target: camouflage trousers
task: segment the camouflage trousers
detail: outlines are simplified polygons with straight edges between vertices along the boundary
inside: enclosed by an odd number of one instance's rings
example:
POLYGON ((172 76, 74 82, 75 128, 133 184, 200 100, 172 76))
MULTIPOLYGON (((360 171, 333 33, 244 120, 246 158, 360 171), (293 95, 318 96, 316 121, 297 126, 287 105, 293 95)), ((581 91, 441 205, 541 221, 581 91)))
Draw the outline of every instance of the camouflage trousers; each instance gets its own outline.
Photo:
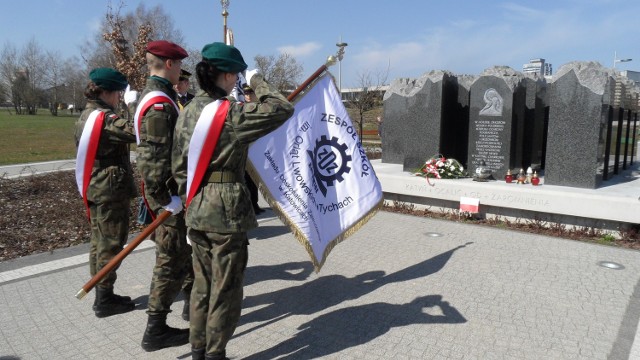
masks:
MULTIPOLYGON (((89 258, 90 274, 93 276, 121 251, 128 238, 128 227, 130 206, 128 198, 124 200, 102 203, 89 203, 90 212, 91 232, 89 258)), ((112 289, 117 277, 116 271, 118 267, 114 267, 96 286, 112 289)))
POLYGON ((147 314, 154 315, 169 313, 171 305, 182 288, 187 291, 191 290, 193 282, 192 251, 186 240, 186 227, 183 215, 169 217, 166 221, 155 229, 156 257, 150 289, 147 314))
POLYGON ((189 229, 188 235, 193 247, 193 261, 195 280, 191 295, 190 310, 190 342, 193 348, 206 348, 206 355, 224 354, 227 343, 231 338, 237 326, 241 313, 243 294, 243 281, 248 259, 248 240, 245 232, 224 234, 216 233, 207 233, 189 229))

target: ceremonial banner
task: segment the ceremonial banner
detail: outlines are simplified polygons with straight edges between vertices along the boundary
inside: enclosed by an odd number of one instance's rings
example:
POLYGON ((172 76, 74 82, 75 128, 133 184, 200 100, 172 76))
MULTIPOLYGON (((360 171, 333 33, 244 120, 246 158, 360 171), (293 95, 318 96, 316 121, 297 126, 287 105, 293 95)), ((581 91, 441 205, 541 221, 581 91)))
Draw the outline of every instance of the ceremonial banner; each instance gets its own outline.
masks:
POLYGON ((383 197, 380 183, 367 157, 331 77, 327 71, 296 103, 294 115, 284 124, 275 131, 252 144, 249 150, 249 169, 258 175, 268 202, 307 250, 317 273, 323 265, 329 253, 336 244, 357 231, 382 205, 383 197))

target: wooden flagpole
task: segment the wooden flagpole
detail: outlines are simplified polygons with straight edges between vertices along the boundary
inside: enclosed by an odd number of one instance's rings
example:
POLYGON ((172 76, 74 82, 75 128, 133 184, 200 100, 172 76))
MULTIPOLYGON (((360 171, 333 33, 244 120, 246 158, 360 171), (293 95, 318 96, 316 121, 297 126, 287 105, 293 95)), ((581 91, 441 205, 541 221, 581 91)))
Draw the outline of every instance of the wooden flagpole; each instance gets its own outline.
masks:
POLYGON ((324 72, 328 69, 327 63, 322 65, 306 80, 296 89, 287 97, 287 100, 291 101, 294 99, 304 90, 315 80, 324 72))
POLYGON ((96 273, 78 292, 75 296, 79 299, 81 299, 101 280, 111 271, 120 264, 122 260, 126 257, 143 241, 161 224, 173 213, 168 211, 164 211, 150 224, 129 244, 96 273))
POLYGON ((344 46, 341 46, 335 56, 333 55, 329 56, 326 62, 321 66, 306 80, 296 89, 287 97, 287 100, 292 101, 303 91, 312 83, 323 73, 328 70, 329 67, 333 65, 338 61, 342 59, 344 54, 344 46))

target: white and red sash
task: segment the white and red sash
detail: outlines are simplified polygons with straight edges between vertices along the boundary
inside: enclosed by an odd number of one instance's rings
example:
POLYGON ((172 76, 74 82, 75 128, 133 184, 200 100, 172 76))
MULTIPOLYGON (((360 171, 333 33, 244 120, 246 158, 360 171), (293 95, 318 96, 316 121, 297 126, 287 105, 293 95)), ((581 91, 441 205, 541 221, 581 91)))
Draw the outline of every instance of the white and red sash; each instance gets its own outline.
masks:
POLYGON ((83 199, 87 212, 87 214, 90 218, 90 212, 86 195, 87 189, 91 179, 91 175, 102 129, 104 121, 105 113, 99 110, 94 110, 89 116, 86 122, 79 142, 76 161, 76 180, 79 192, 83 199))
POLYGON ((195 126, 193 134, 189 143, 188 155, 187 178, 187 197, 185 207, 188 207, 193 197, 197 192, 202 181, 203 177, 206 172, 223 127, 230 104, 226 99, 219 99, 205 106, 195 126))
POLYGON ((178 113, 181 112, 179 108, 173 100, 162 91, 151 91, 144 96, 138 104, 134 118, 134 126, 136 135, 136 139, 138 146, 140 143, 140 127, 142 118, 146 113, 151 106, 157 105, 168 102, 172 104, 175 108, 178 113))

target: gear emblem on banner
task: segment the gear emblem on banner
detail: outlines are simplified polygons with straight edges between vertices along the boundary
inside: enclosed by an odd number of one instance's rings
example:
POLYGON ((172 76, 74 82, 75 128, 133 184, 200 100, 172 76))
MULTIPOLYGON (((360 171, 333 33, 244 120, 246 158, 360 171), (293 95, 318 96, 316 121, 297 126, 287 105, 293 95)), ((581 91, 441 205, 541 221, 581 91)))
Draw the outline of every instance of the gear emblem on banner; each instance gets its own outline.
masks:
POLYGON ((324 134, 320 139, 316 139, 315 147, 313 151, 307 150, 308 155, 311 157, 312 168, 315 180, 322 193, 326 197, 328 186, 334 186, 336 180, 339 182, 345 181, 343 175, 350 172, 349 162, 353 159, 347 154, 348 146, 339 142, 337 137, 333 137, 329 140, 324 134))

